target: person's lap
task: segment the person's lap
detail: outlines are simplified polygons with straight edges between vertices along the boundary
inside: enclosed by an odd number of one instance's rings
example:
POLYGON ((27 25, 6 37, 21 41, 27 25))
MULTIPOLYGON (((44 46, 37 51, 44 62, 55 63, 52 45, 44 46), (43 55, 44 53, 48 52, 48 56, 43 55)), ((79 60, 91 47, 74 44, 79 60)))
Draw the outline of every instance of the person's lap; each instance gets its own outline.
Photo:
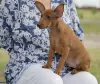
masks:
POLYGON ((84 71, 85 72, 80 72, 76 74, 73 75, 69 73, 64 76, 63 79, 63 84, 98 84, 97 80, 96 79, 91 73, 84 71))
POLYGON ((40 64, 35 64, 37 65, 33 65, 29 67, 29 68, 25 70, 20 78, 17 83, 18 84, 98 84, 96 79, 91 73, 87 72, 80 72, 74 75, 73 75, 69 73, 67 74, 62 78, 58 75, 52 72, 51 70, 42 68, 40 64))

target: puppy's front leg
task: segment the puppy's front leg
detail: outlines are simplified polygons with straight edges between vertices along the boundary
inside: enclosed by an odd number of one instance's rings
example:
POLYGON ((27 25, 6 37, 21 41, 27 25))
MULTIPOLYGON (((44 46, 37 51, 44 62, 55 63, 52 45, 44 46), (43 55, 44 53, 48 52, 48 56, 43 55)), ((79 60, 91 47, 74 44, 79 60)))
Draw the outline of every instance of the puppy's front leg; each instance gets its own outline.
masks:
POLYGON ((46 65, 45 65, 41 68, 50 68, 51 66, 52 60, 54 53, 54 49, 52 48, 50 48, 48 57, 48 61, 46 65))
POLYGON ((56 74, 60 74, 61 71, 63 67, 67 57, 70 49, 69 46, 67 49, 63 50, 61 59, 60 60, 57 68, 55 72, 56 74))

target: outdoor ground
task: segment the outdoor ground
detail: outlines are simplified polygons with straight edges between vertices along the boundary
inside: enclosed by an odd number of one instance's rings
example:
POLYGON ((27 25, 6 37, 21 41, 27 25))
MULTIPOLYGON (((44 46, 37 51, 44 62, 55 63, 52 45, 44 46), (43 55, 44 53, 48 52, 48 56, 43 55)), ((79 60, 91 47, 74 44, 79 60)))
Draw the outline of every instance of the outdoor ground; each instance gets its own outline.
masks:
MULTIPOLYGON (((92 61, 91 62, 91 69, 90 67, 89 72, 93 74, 97 79, 99 83, 100 84, 100 11, 92 9, 93 10, 88 10, 78 9, 78 13, 81 20, 81 24, 84 30, 85 36, 84 40, 84 44, 91 57, 92 61)), ((3 71, 4 73, 4 67, 5 67, 7 62, 9 58, 8 59, 7 51, 5 51, 2 49, 0 49, 0 81, 5 81, 3 71)))

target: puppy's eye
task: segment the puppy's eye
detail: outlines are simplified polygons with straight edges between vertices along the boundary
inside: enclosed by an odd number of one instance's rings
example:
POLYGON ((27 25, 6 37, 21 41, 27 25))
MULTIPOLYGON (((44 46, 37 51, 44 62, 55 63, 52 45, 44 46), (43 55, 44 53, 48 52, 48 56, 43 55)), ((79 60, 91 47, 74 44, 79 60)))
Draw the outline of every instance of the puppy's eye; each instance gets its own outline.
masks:
POLYGON ((52 17, 48 16, 47 15, 47 19, 50 19, 52 17))

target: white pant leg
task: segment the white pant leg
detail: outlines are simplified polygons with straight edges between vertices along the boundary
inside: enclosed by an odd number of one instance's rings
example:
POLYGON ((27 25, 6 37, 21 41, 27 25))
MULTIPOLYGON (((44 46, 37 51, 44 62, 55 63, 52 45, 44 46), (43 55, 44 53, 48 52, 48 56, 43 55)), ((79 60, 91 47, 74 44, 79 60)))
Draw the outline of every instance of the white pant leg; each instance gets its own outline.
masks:
POLYGON ((25 70, 16 84, 63 84, 62 78, 58 75, 52 72, 51 70, 42 68, 41 65, 37 64, 30 66, 29 68, 25 70))
POLYGON ((73 75, 69 73, 64 76, 63 79, 63 84, 98 84, 97 80, 96 79, 91 73, 87 72, 80 72, 78 73, 73 75))

